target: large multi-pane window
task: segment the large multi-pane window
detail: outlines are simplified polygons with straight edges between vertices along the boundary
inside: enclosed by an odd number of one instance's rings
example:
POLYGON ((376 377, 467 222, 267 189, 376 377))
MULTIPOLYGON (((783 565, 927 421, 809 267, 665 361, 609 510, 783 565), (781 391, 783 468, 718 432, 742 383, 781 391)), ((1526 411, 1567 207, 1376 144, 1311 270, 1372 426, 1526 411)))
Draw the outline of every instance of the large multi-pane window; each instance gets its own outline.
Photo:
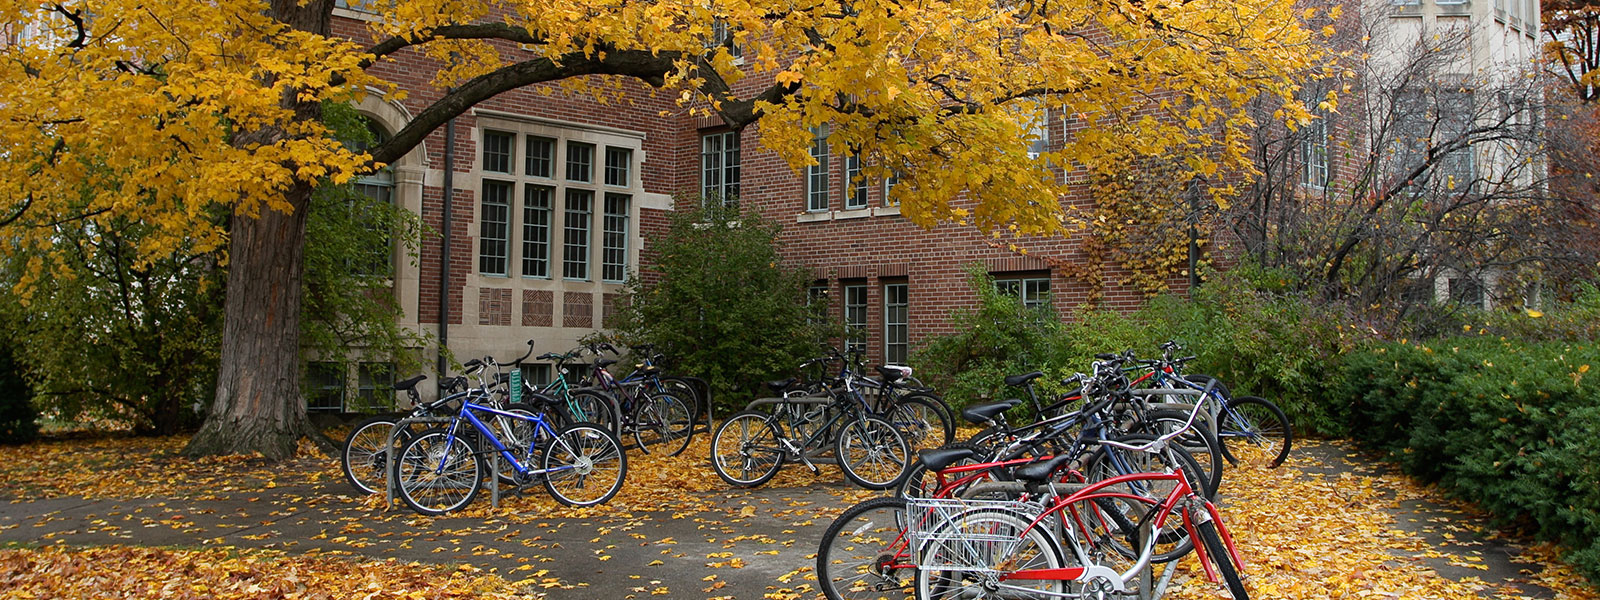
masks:
POLYGON ((1005 294, 1017 297, 1025 307, 1035 308, 1049 305, 1050 279, 1045 275, 1033 276, 996 277, 995 282, 997 290, 1005 294))
POLYGON ((530 184, 524 186, 522 258, 522 275, 528 277, 549 277, 551 219, 552 215, 551 205, 552 189, 548 187, 530 184))
POLYGON ((483 170, 499 173, 510 173, 512 169, 514 134, 503 132, 485 130, 483 138, 483 170))
POLYGON ((395 369, 393 363, 381 362, 360 362, 358 366, 358 386, 355 409, 363 412, 392 410, 394 406, 394 379, 395 369))
POLYGON ((507 268, 510 237, 510 203, 513 187, 513 183, 484 179, 479 221, 479 273, 487 275, 507 275, 507 268))
MULTIPOLYGON (((362 239, 371 241, 382 240, 382 243, 363 243, 345 263, 351 273, 364 277, 387 278, 393 275, 392 262, 393 234, 381 211, 373 210, 374 207, 393 207, 395 186, 393 172, 390 168, 385 167, 355 180, 354 189, 362 196, 351 199, 347 207, 352 221, 372 234, 362 239)), ((385 143, 389 138, 389 134, 371 119, 364 118, 371 142, 348 141, 345 145, 356 151, 365 151, 375 145, 385 143)))
POLYGON ((906 365, 908 354, 908 310, 909 306, 908 283, 890 283, 884 285, 884 318, 883 322, 884 334, 884 363, 906 365))
POLYGON ((845 344, 848 349, 865 351, 867 345, 868 307, 868 289, 866 285, 844 285, 843 290, 844 298, 845 344))
POLYGON ((345 365, 337 362, 309 362, 307 366, 303 386, 308 410, 317 411, 342 411, 344 407, 345 385, 345 365))
POLYGON ((862 175, 863 167, 861 157, 853 154, 846 157, 844 186, 847 191, 844 203, 844 209, 862 209, 868 206, 868 187, 866 179, 862 175))
POLYGON ((1328 116, 1320 111, 1315 111, 1313 120, 1303 128, 1301 143, 1301 156, 1303 168, 1302 184, 1317 188, 1325 188, 1329 181, 1330 173, 1328 150, 1328 135, 1327 122, 1328 116))
POLYGON ((585 143, 568 142, 566 163, 567 171, 567 180, 572 182, 587 183, 592 182, 593 177, 594 145, 585 143))
POLYGON ((632 151, 624 148, 607 147, 605 151, 604 182, 607 186, 626 187, 630 186, 630 176, 632 157, 632 151))
POLYGON ((828 128, 824 126, 818 126, 811 129, 813 137, 810 155, 818 164, 808 166, 806 171, 807 191, 807 211, 825 211, 829 209, 829 157, 828 128))
POLYGON ((633 202, 640 185, 635 146, 605 143, 606 136, 569 138, 561 131, 539 126, 537 131, 518 131, 518 124, 482 130, 479 170, 485 175, 480 181, 477 233, 478 271, 481 275, 508 276, 514 273, 530 278, 619 283, 628 278, 633 202))
POLYGON ((564 219, 565 223, 564 232, 563 275, 564 279, 587 280, 589 276, 589 242, 593 200, 594 194, 591 190, 569 189, 566 195, 564 219))
POLYGON ((602 280, 609 282, 623 282, 627 277, 627 239, 630 197, 624 194, 607 193, 605 197, 602 234, 602 280))
POLYGON ((525 174, 532 177, 547 178, 552 178, 555 161, 555 141, 549 138, 534 136, 526 136, 526 147, 525 174))
POLYGON ((707 201, 719 201, 726 205, 736 204, 740 189, 740 172, 741 162, 739 133, 730 131, 707 134, 702 137, 701 165, 702 169, 701 196, 707 201))

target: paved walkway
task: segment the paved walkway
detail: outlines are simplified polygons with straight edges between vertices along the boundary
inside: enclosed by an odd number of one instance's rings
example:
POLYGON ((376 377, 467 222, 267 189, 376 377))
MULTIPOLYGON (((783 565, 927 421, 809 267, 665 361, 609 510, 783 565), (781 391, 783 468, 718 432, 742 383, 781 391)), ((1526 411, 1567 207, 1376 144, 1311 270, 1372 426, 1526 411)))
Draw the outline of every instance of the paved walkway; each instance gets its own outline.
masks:
MULTIPOLYGON (((822 529, 849 502, 844 484, 700 493, 668 510, 609 511, 591 516, 544 518, 503 511, 472 518, 421 518, 401 508, 385 512, 377 501, 351 497, 342 479, 315 484, 277 487, 196 500, 154 498, 130 500, 43 499, 0 504, 0 543, 87 545, 120 544, 193 547, 217 545, 448 564, 464 563, 495 571, 511 581, 530 579, 528 588, 558 598, 644 598, 652 595, 677 598, 815 598, 814 582, 806 582, 822 529)), ((1526 578, 1523 570, 1538 567, 1514 562, 1515 548, 1476 533, 1481 523, 1439 503, 1413 500, 1394 512, 1398 528, 1419 533, 1439 555, 1396 556, 1396 561, 1422 561, 1449 579, 1480 578, 1491 586, 1482 596, 1522 595, 1538 598, 1555 598, 1549 591, 1514 582, 1526 578)), ((1303 450, 1316 458, 1304 470, 1330 477, 1373 474, 1382 467, 1332 444, 1322 444, 1303 450)), ((1377 597, 1413 597, 1386 593, 1377 597)))

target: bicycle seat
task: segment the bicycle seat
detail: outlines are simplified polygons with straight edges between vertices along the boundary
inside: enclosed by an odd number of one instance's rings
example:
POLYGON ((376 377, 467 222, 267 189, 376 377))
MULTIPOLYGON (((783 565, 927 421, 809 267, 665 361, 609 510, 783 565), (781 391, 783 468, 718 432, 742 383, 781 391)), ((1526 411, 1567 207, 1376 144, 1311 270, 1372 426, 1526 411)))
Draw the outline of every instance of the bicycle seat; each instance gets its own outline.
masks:
POLYGON ((392 388, 397 391, 404 391, 412 389, 420 382, 426 379, 427 375, 417 375, 408 379, 395 383, 392 388))
POLYGON ((902 367, 884 365, 880 365, 875 368, 885 382, 893 383, 902 379, 907 375, 906 370, 902 367))
POLYGON ((797 378, 792 377, 784 380, 769 381, 764 384, 772 391, 778 394, 782 394, 788 387, 796 382, 797 378))
POLYGON ((1025 385, 1037 378, 1044 376, 1042 372, 1036 371, 1029 374, 1005 376, 1004 383, 1008 386, 1020 386, 1025 385))
POLYGON ((962 417, 969 422, 976 424, 982 424, 990 422, 998 415, 1022 403, 1021 399, 1010 399, 1003 401, 970 406, 962 410, 962 417))
POLYGON ((595 361, 594 366, 596 368, 604 368, 611 365, 616 363, 618 361, 614 359, 599 358, 595 361))
POLYGON ((977 452, 971 448, 957 447, 959 448, 943 448, 922 450, 918 454, 918 459, 931 470, 936 471, 942 470, 962 460, 977 458, 977 452))
POLYGON ((1031 482, 1043 482, 1051 479, 1052 475, 1058 471, 1071 460, 1071 456, 1063 455, 1018 467, 1013 470, 1013 476, 1019 480, 1031 482))

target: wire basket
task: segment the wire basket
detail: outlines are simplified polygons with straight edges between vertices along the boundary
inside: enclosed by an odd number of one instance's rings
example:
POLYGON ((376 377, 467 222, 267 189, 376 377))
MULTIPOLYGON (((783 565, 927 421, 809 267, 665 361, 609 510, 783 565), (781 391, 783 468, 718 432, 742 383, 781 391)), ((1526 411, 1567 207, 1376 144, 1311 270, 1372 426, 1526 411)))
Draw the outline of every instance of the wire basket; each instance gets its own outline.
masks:
POLYGON ((906 536, 914 553, 916 566, 925 569, 957 569, 965 571, 991 572, 1015 556, 1023 542, 1024 531, 1034 522, 1041 508, 1036 504, 1009 500, 974 500, 931 498, 912 498, 907 501, 906 536))

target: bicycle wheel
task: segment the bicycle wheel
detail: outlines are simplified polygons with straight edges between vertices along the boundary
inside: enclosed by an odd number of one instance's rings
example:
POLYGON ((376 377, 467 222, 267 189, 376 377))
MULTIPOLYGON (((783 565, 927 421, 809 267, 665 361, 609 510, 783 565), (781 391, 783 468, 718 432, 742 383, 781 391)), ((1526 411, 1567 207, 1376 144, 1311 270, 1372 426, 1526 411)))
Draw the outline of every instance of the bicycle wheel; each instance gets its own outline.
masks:
POLYGON ((895 401, 884 418, 897 428, 906 439, 914 452, 918 450, 936 448, 953 441, 955 426, 935 400, 918 395, 911 395, 895 401))
POLYGON ((1063 568, 1065 560, 1055 541, 1041 528, 1029 526, 1029 520, 1008 511, 980 509, 956 514, 955 518, 933 529, 915 550, 920 567, 916 575, 917 600, 937 600, 977 598, 1028 598, 1060 596, 1065 586, 1061 580, 1000 579, 1004 575, 1023 570, 1063 568))
POLYGON ((460 436, 452 436, 448 428, 434 428, 422 432, 406 442, 392 468, 398 494, 405 504, 417 512, 426 515, 439 515, 464 507, 474 499, 481 486, 486 470, 481 457, 467 440, 460 436))
POLYGON ((622 436, 621 418, 617 401, 609 395, 593 390, 572 390, 570 395, 568 419, 575 423, 584 422, 597 424, 610 431, 616 436, 622 436))
POLYGON ((1292 444, 1292 429, 1287 417, 1280 408, 1270 401, 1255 396, 1245 396, 1231 399, 1225 411, 1220 417, 1219 438, 1223 443, 1224 449, 1236 462, 1274 468, 1282 464, 1289 454, 1292 444))
MULTIPOLYGON (((1221 482, 1225 466, 1220 441, 1202 424, 1196 423, 1174 440, 1196 461, 1204 486, 1201 493, 1208 498, 1215 498, 1221 482)), ((1189 413, 1176 410, 1153 410, 1146 415, 1147 431, 1158 436, 1167 434, 1189 422, 1189 413)))
POLYGON ((651 446, 656 446, 656 451, 671 456, 676 456, 685 450, 691 441, 694 423, 692 411, 686 403, 673 395, 665 393, 653 393, 641 402, 636 412, 633 430, 634 439, 642 450, 649 454, 651 446))
POLYGON ((691 423, 698 423, 704 415, 704 400, 695 386, 686 380, 678 377, 667 376, 659 378, 660 390, 672 395, 689 406, 691 413, 691 423))
POLYGON ((1195 526, 1197 534, 1204 545, 1205 551, 1211 561, 1217 568, 1218 574, 1234 600, 1248 600, 1248 595, 1242 583, 1242 579, 1230 553, 1220 537, 1215 522, 1207 521, 1195 526))
POLYGON ((599 425, 591 423, 578 423, 558 432, 543 455, 544 486, 552 498, 567 506, 585 507, 606 503, 618 493, 626 477, 627 469, 626 454, 614 434, 599 425))
POLYGON ((731 485, 742 487, 755 487, 765 483, 775 476, 781 466, 784 454, 778 432, 768 420, 768 415, 755 411, 744 411, 735 414, 721 424, 713 437, 711 451, 712 465, 718 476, 731 485))
MULTIPOLYGON (((1186 451, 1176 445, 1169 445, 1160 452, 1140 452, 1104 446, 1098 447, 1083 472, 1088 482, 1100 481, 1120 475, 1140 473, 1158 473, 1170 469, 1183 469, 1192 489, 1203 490, 1204 482, 1199 477, 1200 468, 1186 451)), ((1151 500, 1147 502, 1121 498, 1096 500, 1097 508, 1105 512, 1101 516, 1115 525, 1115 535, 1109 536, 1115 550, 1127 558, 1138 557, 1137 544, 1127 543, 1129 536, 1136 533, 1129 528, 1152 516, 1153 508, 1167 497, 1175 483, 1168 481, 1133 481, 1110 489, 1134 497, 1151 500)), ((1159 563, 1178 559, 1193 549, 1192 541, 1178 519, 1169 519, 1158 533, 1152 562, 1159 563)), ((1136 445, 1150 442, 1156 437, 1148 434, 1131 434, 1114 438, 1117 442, 1136 445)))
POLYGON ((859 486, 869 489, 882 490, 895 485, 909 470, 912 453, 906 440, 893 425, 877 417, 866 416, 858 420, 854 420, 842 427, 835 439, 835 454, 847 479, 859 486))
POLYGON ((902 600, 912 597, 915 569, 903 532, 906 502, 899 498, 873 498, 850 507, 831 523, 824 534, 817 555, 816 568, 819 586, 828 600, 867 600, 871 599, 902 600))
MULTIPOLYGON (((347 482, 362 494, 384 493, 385 479, 389 471, 387 467, 389 455, 386 447, 396 424, 402 417, 391 415, 381 415, 368 418, 357 423, 346 437, 341 448, 341 466, 347 482)), ((395 440, 397 448, 410 438, 410 432, 401 431, 395 440)))

